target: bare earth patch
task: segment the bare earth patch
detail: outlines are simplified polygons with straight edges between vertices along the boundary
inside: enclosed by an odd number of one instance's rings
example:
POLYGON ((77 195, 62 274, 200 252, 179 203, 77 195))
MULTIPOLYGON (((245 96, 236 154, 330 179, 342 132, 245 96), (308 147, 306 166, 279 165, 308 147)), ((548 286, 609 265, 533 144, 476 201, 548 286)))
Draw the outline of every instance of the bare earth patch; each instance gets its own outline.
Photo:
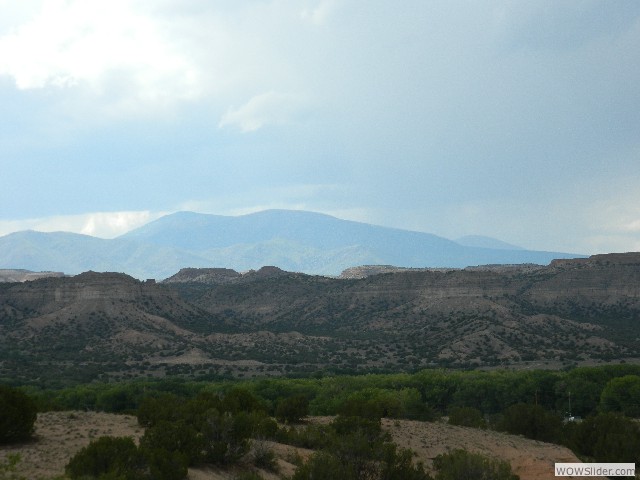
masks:
MULTIPOLYGON (((423 461, 426 467, 431 467, 432 460, 438 455, 459 448, 493 457, 510 463, 514 472, 523 480, 548 480, 554 478, 554 463, 559 462, 581 462, 578 458, 566 447, 493 431, 456 426, 440 422, 422 422, 416 421, 383 419, 383 427, 391 433, 394 442, 400 446, 415 451, 417 455, 416 460, 423 461)), ((562 477, 566 478, 595 478, 607 480, 603 477, 562 477)))
POLYGON ((144 433, 143 428, 138 426, 137 417, 125 415, 117 415, 97 412, 68 411, 64 412, 49 412, 39 414, 35 426, 35 437, 33 441, 19 445, 0 447, 0 459, 4 459, 8 454, 17 453, 21 455, 22 460, 18 467, 19 473, 29 479, 46 478, 64 474, 64 468, 74 454, 89 444, 91 440, 104 436, 128 436, 133 438, 137 441, 144 433))
MULTIPOLYGON (((9 454, 20 453, 21 461, 17 468, 17 473, 30 480, 48 479, 64 474, 65 466, 74 455, 93 440, 102 436, 131 437, 137 442, 144 433, 144 429, 138 425, 136 416, 120 415, 97 412, 68 411, 64 412, 49 412, 39 414, 35 426, 35 435, 32 441, 20 444, 0 447, 0 461, 4 460, 9 454)), ((249 459, 241 465, 227 469, 213 467, 189 468, 189 480, 232 480, 239 474, 248 470, 256 470, 266 480, 277 480, 282 475, 291 476, 297 468, 289 461, 297 455, 304 459, 310 455, 312 451, 272 442, 264 442, 276 453, 279 475, 249 466, 249 459)))
MULTIPOLYGON (((424 461, 425 467, 430 468, 433 458, 456 448, 460 448, 508 461, 522 480, 545 480, 554 478, 553 470, 555 462, 579 462, 576 456, 565 447, 492 431, 453 426, 440 422, 429 422, 383 419, 383 428, 392 434, 393 441, 403 448, 409 448, 416 452, 416 461, 424 461)), ((130 436, 137 442, 144 432, 134 416, 75 411, 71 412, 49 412, 38 415, 34 440, 24 444, 0 447, 0 461, 5 459, 8 454, 19 453, 22 459, 17 472, 30 480, 45 479, 64 474, 65 466, 73 455, 92 440, 104 436, 130 436)), ((296 457, 306 460, 313 451, 271 442, 264 442, 276 454, 279 474, 258 470, 251 466, 250 457, 237 466, 227 469, 212 467, 189 469, 189 480, 231 480, 239 474, 248 470, 258 471, 266 480, 277 480, 281 475, 288 476, 293 474, 296 468, 293 462, 296 457)), ((333 417, 313 417, 308 420, 313 423, 329 423, 333 417)), ((569 478, 588 478, 584 477, 564 477, 569 478)))

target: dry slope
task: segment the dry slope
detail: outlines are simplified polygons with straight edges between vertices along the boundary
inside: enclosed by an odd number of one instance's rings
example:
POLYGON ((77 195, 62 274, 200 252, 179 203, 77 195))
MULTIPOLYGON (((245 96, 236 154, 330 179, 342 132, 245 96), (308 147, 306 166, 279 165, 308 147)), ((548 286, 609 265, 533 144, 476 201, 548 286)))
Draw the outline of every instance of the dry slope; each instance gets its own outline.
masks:
MULTIPOLYGON (((453 426, 443 423, 383 419, 383 427, 391 433, 394 442, 405 448, 410 448, 417 453, 416 459, 424 462, 429 468, 432 460, 437 455, 456 448, 462 448, 508 461, 522 480, 544 480, 553 478, 553 466, 555 462, 579 462, 574 454, 564 447, 491 431, 453 426)), ((130 436, 137 440, 144 434, 135 417, 102 413, 73 411, 75 412, 51 412, 39 414, 36 424, 35 441, 19 445, 0 447, 0 462, 10 453, 19 453, 22 458, 19 468, 19 473, 29 479, 44 479, 63 474, 65 466, 73 455, 92 440, 104 435, 117 436, 130 436)), ((288 461, 296 452, 303 458, 307 458, 311 451, 268 442, 278 457, 278 462, 282 473, 291 475, 293 467, 288 461)), ((242 467, 229 470, 214 468, 190 469, 190 480, 222 480, 231 479, 243 469, 242 467)), ((324 423, 330 421, 329 417, 310 418, 310 421, 324 423)), ((265 472, 260 473, 267 479, 278 478, 265 472)))

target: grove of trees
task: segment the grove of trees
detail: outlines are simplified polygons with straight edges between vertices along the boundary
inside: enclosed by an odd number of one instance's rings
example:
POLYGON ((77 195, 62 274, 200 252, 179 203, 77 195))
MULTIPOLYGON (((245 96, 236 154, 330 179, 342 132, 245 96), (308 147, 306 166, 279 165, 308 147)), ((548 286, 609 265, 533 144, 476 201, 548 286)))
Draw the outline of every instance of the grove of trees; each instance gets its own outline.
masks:
MULTIPOLYGON (((293 480, 332 478, 407 479, 423 480, 431 478, 420 464, 413 463, 411 452, 397 447, 381 429, 380 418, 400 418, 429 421, 448 414, 450 424, 476 428, 490 428, 538 440, 568 445, 583 461, 640 463, 640 424, 636 420, 640 395, 640 367, 628 365, 587 367, 564 371, 460 371, 426 370, 411 374, 315 377, 311 378, 274 378, 240 382, 144 381, 82 385, 64 390, 41 390, 0 386, 0 443, 23 441, 32 435, 37 411, 60 409, 89 409, 136 414, 145 432, 137 446, 131 439, 104 437, 96 440, 70 460, 66 473, 71 479, 94 478, 106 479, 177 480, 185 478, 188 466, 211 464, 228 466, 251 457, 256 467, 277 470, 277 464, 265 441, 270 440, 315 450, 307 462, 300 462, 293 480), (334 419, 328 426, 305 423, 306 415, 333 415, 334 419), (585 417, 582 422, 567 421, 568 411, 585 417)), ((508 465, 464 451, 453 451, 434 460, 435 480, 490 478, 509 480, 515 478, 508 465), (488 472, 486 477, 465 477, 461 472, 488 472)))

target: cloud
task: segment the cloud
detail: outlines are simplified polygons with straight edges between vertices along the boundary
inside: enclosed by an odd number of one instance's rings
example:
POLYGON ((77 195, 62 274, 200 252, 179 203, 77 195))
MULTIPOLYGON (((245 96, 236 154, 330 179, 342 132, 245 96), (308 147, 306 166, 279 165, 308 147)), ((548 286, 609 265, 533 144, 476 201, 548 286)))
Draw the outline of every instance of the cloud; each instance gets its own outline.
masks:
MULTIPOLYGON (((31 15, 22 8, 0 22, 0 75, 10 76, 20 90, 52 87, 62 89, 85 88, 97 95, 118 94, 149 103, 197 99, 207 95, 219 98, 235 98, 265 85, 270 89, 290 82, 295 83, 296 69, 282 42, 292 34, 303 35, 313 29, 300 28, 305 22, 301 16, 315 24, 324 22, 335 8, 336 0, 324 0, 300 14, 299 3, 290 1, 239 2, 229 6, 196 1, 117 0, 95 3, 78 0, 44 0, 38 4, 29 3, 31 15)), ((305 45, 304 38, 299 38, 299 45, 305 45)))
POLYGON ((114 238, 164 215, 164 213, 145 211, 125 211, 121 212, 101 212, 72 215, 55 216, 43 218, 7 221, 0 220, 0 235, 5 235, 9 233, 24 230, 34 230, 44 232, 64 231, 89 235, 104 238, 114 238))
MULTIPOLYGON (((0 156, 2 164, 0 209, 6 218, 29 218, 77 211, 78 203, 93 211, 173 208, 188 199, 206 202, 216 190, 224 211, 254 205, 292 205, 320 211, 338 211, 379 223, 448 235, 485 234, 528 247, 581 252, 587 235, 637 235, 640 212, 620 209, 638 202, 607 193, 599 196, 586 179, 608 184, 607 172, 633 177, 638 168, 639 84, 640 7, 591 1, 517 3, 499 0, 490 4, 468 2, 460 9, 445 1, 391 3, 375 0, 365 5, 341 0, 116 0, 96 3, 79 0, 0 0, 0 156), (290 184, 345 184, 345 191, 298 197, 273 190, 290 184), (612 207, 598 217, 587 207, 610 197, 612 207), (39 195, 27 202, 22 196, 26 184, 39 195)), ((97 217, 73 222, 74 231, 112 231, 107 220, 97 217)))
POLYGON ((33 89, 51 86, 61 88, 83 86, 99 92, 104 92, 114 75, 127 82, 140 99, 157 101, 167 97, 190 98, 198 93, 196 68, 190 64, 189 59, 175 50, 161 28, 162 24, 151 17, 135 10, 129 2, 123 0, 95 3, 76 1, 45 0, 38 15, 0 38, 0 72, 13 77, 18 89, 33 89))
POLYGON ((291 122, 303 106, 303 102, 299 96, 271 91, 253 97, 245 104, 237 108, 230 107, 222 117, 218 125, 220 129, 227 126, 234 126, 239 128, 243 132, 253 132, 267 125, 282 125, 291 122))
POLYGON ((323 25, 338 7, 338 2, 335 0, 321 0, 314 8, 304 9, 301 13, 301 17, 303 20, 307 20, 316 25, 323 25))

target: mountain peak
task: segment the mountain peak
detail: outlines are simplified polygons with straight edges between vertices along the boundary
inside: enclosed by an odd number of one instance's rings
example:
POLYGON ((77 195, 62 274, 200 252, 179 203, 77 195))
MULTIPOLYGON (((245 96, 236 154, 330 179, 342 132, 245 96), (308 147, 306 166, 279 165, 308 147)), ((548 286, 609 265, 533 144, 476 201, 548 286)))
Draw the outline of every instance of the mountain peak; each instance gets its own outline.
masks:
POLYGON ((272 265, 289 272, 326 275, 338 275, 347 268, 359 265, 393 265, 399 267, 450 267, 461 268, 472 265, 533 263, 546 265, 555 258, 572 258, 578 255, 552 252, 539 252, 524 250, 493 239, 493 247, 464 245, 436 235, 344 220, 324 214, 299 210, 284 210, 272 209, 240 216, 223 216, 183 211, 164 216, 115 239, 108 240, 74 234, 39 234, 26 241, 8 236, 0 238, 0 267, 61 271, 73 274, 83 270, 124 271, 138 278, 166 278, 184 267, 205 268, 225 268, 241 271, 255 270, 264 265, 272 265))

